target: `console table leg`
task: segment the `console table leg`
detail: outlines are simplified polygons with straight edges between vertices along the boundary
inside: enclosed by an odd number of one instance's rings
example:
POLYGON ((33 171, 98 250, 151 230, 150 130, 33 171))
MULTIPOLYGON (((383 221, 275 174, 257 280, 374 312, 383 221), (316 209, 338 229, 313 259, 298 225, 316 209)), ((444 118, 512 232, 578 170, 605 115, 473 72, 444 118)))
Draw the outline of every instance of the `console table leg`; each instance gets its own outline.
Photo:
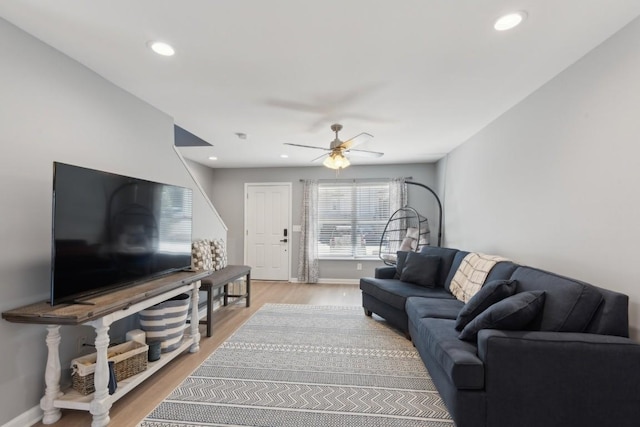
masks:
POLYGON ((42 420, 43 424, 53 424, 59 420, 61 416, 61 412, 59 408, 54 408, 54 400, 58 398, 61 394, 59 381, 60 383, 61 370, 59 354, 59 346, 61 339, 59 331, 60 325, 48 325, 47 332, 46 342, 48 349, 48 354, 45 373, 45 385, 46 383, 45 393, 40 402, 40 407, 45 412, 42 420))
MULTIPOLYGON (((191 320, 190 324, 192 344, 190 348, 190 352, 194 353, 199 351, 199 343, 200 339, 199 326, 199 295, 200 281, 198 281, 193 283, 192 293, 191 298, 191 320)), ((206 315, 210 316, 212 314, 209 313, 206 315)), ((208 317, 208 321, 210 320, 208 317)))
POLYGON ((95 388, 94 397, 90 404, 90 412, 93 416, 91 427, 106 427, 110 421, 109 412, 111 404, 108 400, 109 397, 108 388, 109 377, 107 356, 110 339, 108 334, 110 323, 110 317, 108 316, 92 321, 96 334, 95 344, 96 350, 96 366, 94 376, 94 382, 95 388))

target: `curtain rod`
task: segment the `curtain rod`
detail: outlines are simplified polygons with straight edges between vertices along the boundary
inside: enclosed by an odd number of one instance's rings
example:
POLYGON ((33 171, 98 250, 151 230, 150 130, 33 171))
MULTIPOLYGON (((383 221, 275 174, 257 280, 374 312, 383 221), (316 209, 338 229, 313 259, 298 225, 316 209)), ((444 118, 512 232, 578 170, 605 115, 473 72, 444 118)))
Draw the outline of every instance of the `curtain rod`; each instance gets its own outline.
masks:
MULTIPOLYGON (((319 179, 316 181, 321 182, 349 182, 370 181, 381 181, 393 179, 394 178, 357 178, 355 179, 319 179)), ((402 177, 403 179, 407 180, 411 180, 414 178, 412 177, 402 177)), ((301 179, 298 181, 302 182, 306 181, 306 179, 301 179)))

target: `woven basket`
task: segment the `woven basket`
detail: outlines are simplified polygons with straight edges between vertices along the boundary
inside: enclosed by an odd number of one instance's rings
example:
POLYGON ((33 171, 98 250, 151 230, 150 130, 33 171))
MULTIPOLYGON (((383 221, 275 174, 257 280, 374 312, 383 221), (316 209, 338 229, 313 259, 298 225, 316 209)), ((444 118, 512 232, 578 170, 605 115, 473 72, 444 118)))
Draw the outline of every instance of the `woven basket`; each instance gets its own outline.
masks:
MULTIPOLYGON (((128 341, 128 342, 108 348, 108 361, 113 361, 116 380, 118 382, 137 374, 147 369, 147 359, 148 345, 134 341, 128 341)), ((95 371, 97 354, 94 353, 71 360, 72 371, 72 387, 81 394, 86 395, 93 393, 95 391, 94 382, 94 375, 95 371)))

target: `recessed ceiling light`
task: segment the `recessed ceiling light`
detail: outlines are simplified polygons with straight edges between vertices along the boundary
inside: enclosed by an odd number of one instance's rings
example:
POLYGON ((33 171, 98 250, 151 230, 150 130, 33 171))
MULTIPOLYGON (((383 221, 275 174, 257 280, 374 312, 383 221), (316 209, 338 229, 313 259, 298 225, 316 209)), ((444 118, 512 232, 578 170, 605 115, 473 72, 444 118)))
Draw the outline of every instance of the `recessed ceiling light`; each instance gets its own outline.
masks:
POLYGON ((155 42, 149 42, 148 44, 151 49, 156 53, 163 56, 172 56, 176 53, 175 52, 174 48, 170 45, 166 43, 157 41, 153 41, 155 42))
POLYGON ((210 156, 209 159, 209 160, 213 160, 214 161, 218 159, 218 158, 214 156, 210 156))
POLYGON ((497 20, 494 25, 494 29, 498 31, 503 31, 511 29, 519 25, 527 16, 526 12, 522 11, 518 11, 504 15, 497 20))
POLYGON ((286 154, 281 154, 280 157, 283 158, 287 158, 290 157, 286 154))

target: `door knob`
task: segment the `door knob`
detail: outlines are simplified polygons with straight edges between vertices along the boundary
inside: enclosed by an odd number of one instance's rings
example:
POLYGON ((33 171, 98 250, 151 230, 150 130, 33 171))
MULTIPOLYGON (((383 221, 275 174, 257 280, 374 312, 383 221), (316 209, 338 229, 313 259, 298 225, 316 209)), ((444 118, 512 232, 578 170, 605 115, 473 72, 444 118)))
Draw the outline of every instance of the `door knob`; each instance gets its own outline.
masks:
POLYGON ((288 242, 288 239, 285 238, 285 239, 280 240, 280 242, 288 242))

